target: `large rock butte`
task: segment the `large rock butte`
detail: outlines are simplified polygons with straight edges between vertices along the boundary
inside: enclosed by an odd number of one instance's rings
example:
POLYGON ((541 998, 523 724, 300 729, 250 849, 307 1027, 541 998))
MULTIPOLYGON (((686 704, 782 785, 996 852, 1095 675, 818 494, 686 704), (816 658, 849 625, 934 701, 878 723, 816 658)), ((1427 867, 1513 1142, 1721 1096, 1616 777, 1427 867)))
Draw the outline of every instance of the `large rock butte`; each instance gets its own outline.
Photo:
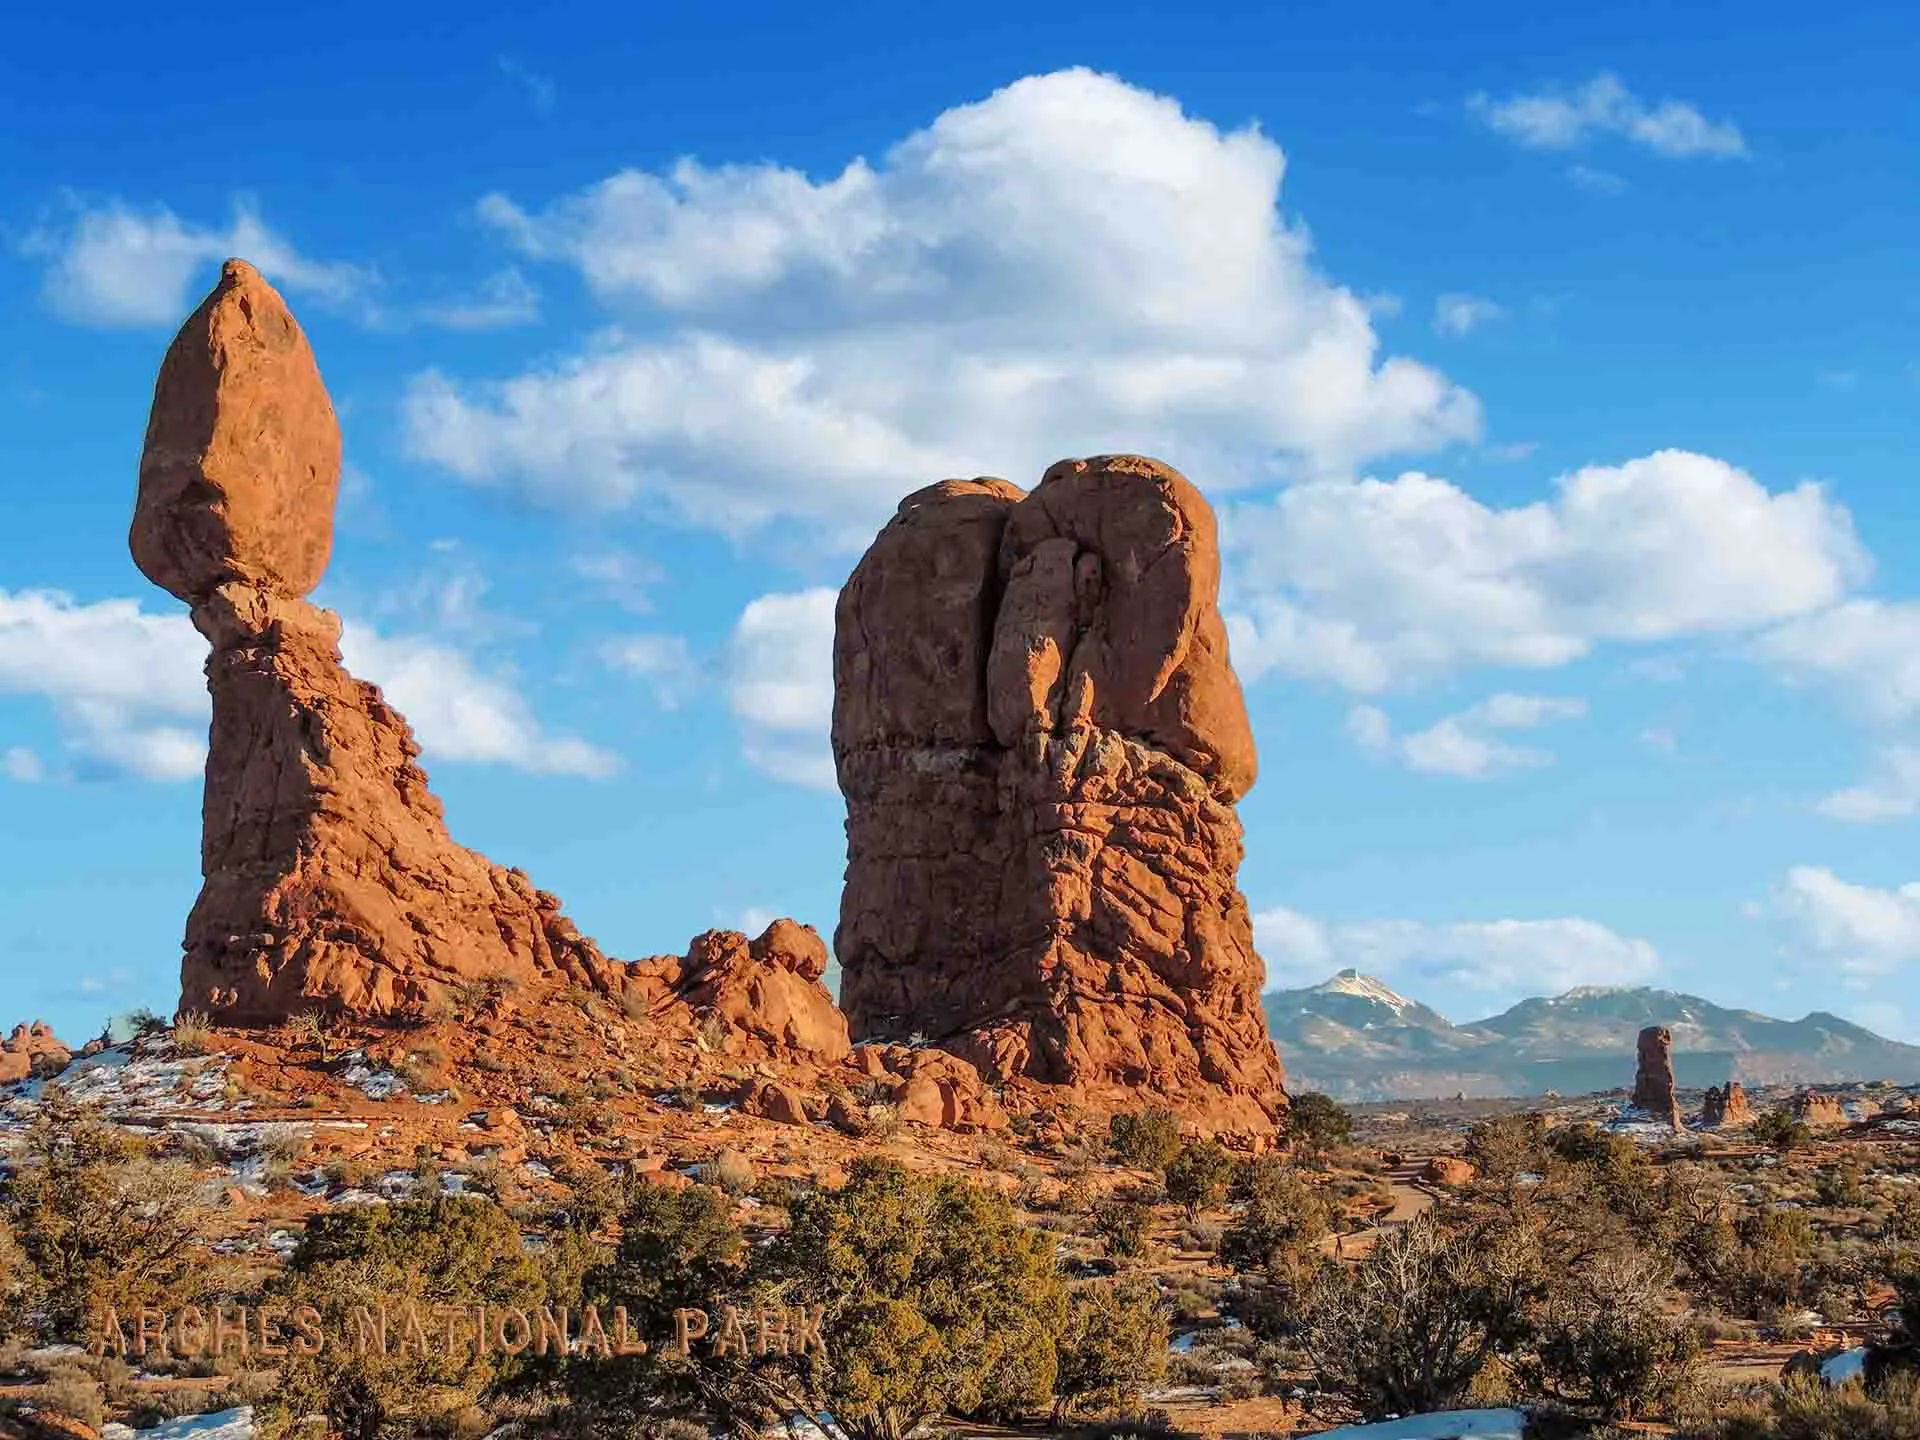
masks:
POLYGON ((403 718, 341 665, 338 617, 305 601, 328 563, 341 451, 339 428, 308 342, 278 293, 247 263, 229 260, 217 286, 176 336, 161 367, 143 454, 130 549, 146 576, 192 606, 192 621, 213 647, 206 669, 213 710, 203 816, 203 887, 186 927, 181 1006, 227 1023, 268 1023, 311 1008, 385 1016, 429 1005, 452 983, 491 976, 615 986, 618 971, 520 871, 503 868, 452 841, 418 760, 419 749, 403 718))
POLYGON ((1711 1087, 1704 1093, 1702 1123, 1708 1126, 1735 1127, 1751 1123, 1755 1117, 1744 1088, 1738 1080, 1730 1079, 1725 1087, 1711 1087))
POLYGON ((849 860, 835 947, 843 970, 842 1003, 855 1038, 924 1038, 971 1060, 994 1082, 1020 1077, 1097 1092, 1153 1091, 1212 1129, 1271 1130, 1286 1108, 1283 1071, 1257 1002, 1264 974, 1236 877, 1243 837, 1234 806, 1256 778, 1255 748, 1217 605, 1219 561, 1213 513, 1197 490, 1169 466, 1125 454, 1056 463, 1030 495, 1001 479, 947 480, 907 496, 838 597, 834 662, 833 750, 848 809, 849 860))
POLYGON ((1665 1026, 1649 1026, 1640 1031, 1637 1038, 1637 1068, 1631 1103, 1637 1108, 1669 1124, 1676 1130, 1684 1128, 1677 1098, 1672 1056, 1672 1032, 1665 1026))

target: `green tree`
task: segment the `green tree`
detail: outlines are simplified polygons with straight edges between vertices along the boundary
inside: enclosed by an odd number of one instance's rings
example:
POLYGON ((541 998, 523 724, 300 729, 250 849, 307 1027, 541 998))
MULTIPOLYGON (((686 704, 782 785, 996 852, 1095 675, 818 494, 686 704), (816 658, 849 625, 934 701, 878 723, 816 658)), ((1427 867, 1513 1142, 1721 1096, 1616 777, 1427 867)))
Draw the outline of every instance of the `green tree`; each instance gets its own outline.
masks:
POLYGON ((1165 1375, 1168 1349, 1167 1310, 1152 1282, 1141 1277, 1091 1284, 1071 1293, 1067 1329, 1060 1342, 1054 1417, 1055 1424, 1076 1414, 1094 1414, 1132 1407, 1143 1390, 1165 1375))
POLYGON ((1805 1123, 1794 1118, 1789 1111, 1782 1108, 1769 1111, 1756 1119, 1752 1127, 1752 1133, 1757 1141, 1782 1154, 1802 1148, 1811 1143, 1812 1131, 1805 1123))
POLYGON ((1137 1112, 1115 1114, 1109 1120, 1109 1147, 1117 1159, 1139 1168, 1162 1171, 1169 1165, 1179 1150, 1181 1143, 1179 1118, 1174 1112, 1163 1107, 1149 1107, 1137 1112))
POLYGON ((310 1305, 320 1315, 318 1353, 289 1357, 263 1417, 269 1434, 290 1433, 305 1414, 324 1413, 333 1429, 353 1440, 375 1440, 447 1424, 487 1393, 511 1363, 495 1346, 478 1346, 475 1308, 537 1310, 547 1297, 541 1269, 523 1246, 519 1226, 501 1207, 482 1196, 456 1194, 316 1215, 271 1293, 272 1300, 290 1309, 310 1305), (385 1344, 377 1338, 381 1313, 388 1318, 385 1344))
POLYGON ((1311 1157, 1321 1157, 1352 1143, 1354 1126, 1351 1114, 1327 1095, 1315 1091, 1292 1097, 1288 1111, 1287 1138, 1302 1154, 1311 1157))
POLYGON ((1330 1208, 1319 1190, 1278 1159, 1266 1156, 1242 1168, 1235 1181, 1233 1196, 1237 1205, 1236 1217, 1223 1235, 1217 1255, 1236 1271, 1263 1271, 1272 1280, 1296 1281, 1310 1268, 1330 1227, 1330 1208))
POLYGON ((1360 1266, 1322 1268, 1307 1296, 1305 1346, 1324 1387, 1344 1395, 1367 1419, 1457 1407, 1482 1371, 1501 1350, 1525 1333, 1527 1309, 1538 1293, 1540 1259, 1534 1235, 1522 1226, 1489 1222, 1449 1232, 1429 1213, 1381 1237, 1360 1266))
POLYGON ((1067 1324, 1068 1305, 1049 1233, 1021 1228, 1007 1199, 957 1177, 916 1175, 895 1163, 869 1158, 856 1162, 844 1187, 795 1198, 788 1231, 764 1252, 768 1278, 797 1303, 822 1303, 830 1363, 824 1375, 824 1400, 839 1427, 859 1440, 905 1440, 919 1425, 949 1413, 1000 1419, 1042 1408, 1054 1397, 1058 1341, 1067 1324))
POLYGON ((1092 1215, 1093 1228, 1109 1256, 1118 1259, 1138 1259, 1148 1255, 1154 1213, 1151 1206, 1137 1199, 1119 1195, 1095 1205, 1092 1215))
POLYGON ((1234 1162, 1231 1156, 1217 1141, 1207 1139, 1185 1143, 1164 1171, 1164 1182, 1168 1198, 1183 1206, 1189 1220, 1195 1219, 1203 1208, 1216 1203, 1222 1197, 1233 1174, 1234 1162))
POLYGON ((5 1213, 43 1303, 40 1329, 46 1337, 69 1342, 89 1341, 109 1306, 124 1317, 144 1305, 167 1309, 210 1300, 218 1289, 219 1273, 210 1266, 201 1240, 212 1215, 205 1187, 185 1162, 155 1158, 144 1141, 131 1136, 91 1107, 80 1105, 50 1086, 16 1156, 16 1171, 6 1194, 5 1213))

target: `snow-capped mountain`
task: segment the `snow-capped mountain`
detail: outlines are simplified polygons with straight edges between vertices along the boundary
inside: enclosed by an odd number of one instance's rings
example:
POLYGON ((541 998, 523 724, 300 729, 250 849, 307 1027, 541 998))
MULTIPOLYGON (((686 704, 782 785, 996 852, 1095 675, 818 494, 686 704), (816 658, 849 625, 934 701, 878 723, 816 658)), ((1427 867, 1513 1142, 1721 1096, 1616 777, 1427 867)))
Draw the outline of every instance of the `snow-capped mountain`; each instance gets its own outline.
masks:
POLYGON ((1920 1082, 1920 1047, 1899 1044, 1822 1011, 1793 1022, 1721 1006, 1697 996, 1648 988, 1583 986, 1556 996, 1526 999, 1501 1014, 1457 1026, 1431 1008, 1356 970, 1344 970, 1319 985, 1267 993, 1262 1003, 1294 1089, 1317 1089, 1347 1099, 1530 1095, 1552 1088, 1571 1095, 1631 1084, 1635 1038, 1642 1027, 1659 1024, 1674 1031, 1676 1075, 1682 1086, 1700 1088, 1735 1078, 1749 1084, 1812 1083, 1883 1078, 1903 1083, 1920 1082))

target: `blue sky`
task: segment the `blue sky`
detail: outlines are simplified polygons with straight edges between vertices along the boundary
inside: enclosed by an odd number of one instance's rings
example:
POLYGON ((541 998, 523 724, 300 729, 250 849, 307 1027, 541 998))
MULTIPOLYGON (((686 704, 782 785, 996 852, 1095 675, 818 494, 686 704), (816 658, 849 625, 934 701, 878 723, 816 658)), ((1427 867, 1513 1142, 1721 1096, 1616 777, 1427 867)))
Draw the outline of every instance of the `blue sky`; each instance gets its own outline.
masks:
POLYGON ((42 1015, 76 1038, 125 1005, 173 1006, 180 930, 197 887, 203 647, 178 606, 133 570, 124 541, 153 375, 168 338, 232 252, 259 263, 302 317, 343 420, 348 472, 333 565, 317 599, 347 617, 346 656, 413 719, 457 838, 530 873, 615 955, 677 951, 700 929, 788 912, 832 931, 844 851, 826 747, 832 593, 901 493, 948 475, 998 474, 1030 486, 1054 458, 1137 448, 1181 466, 1221 510, 1230 630, 1262 751, 1242 873, 1273 983, 1302 983, 1355 963, 1465 1020, 1570 984, 1659 983, 1781 1014, 1827 1009, 1920 1041, 1920 526, 1910 470, 1920 447, 1920 120, 1911 101, 1920 25, 1898 7, 1703 7, 1634 23, 1556 6, 1046 7, 973 4, 935 20, 883 6, 331 7, 325 17, 112 6, 13 18, 0 59, 0 467, 0 1021, 42 1015))

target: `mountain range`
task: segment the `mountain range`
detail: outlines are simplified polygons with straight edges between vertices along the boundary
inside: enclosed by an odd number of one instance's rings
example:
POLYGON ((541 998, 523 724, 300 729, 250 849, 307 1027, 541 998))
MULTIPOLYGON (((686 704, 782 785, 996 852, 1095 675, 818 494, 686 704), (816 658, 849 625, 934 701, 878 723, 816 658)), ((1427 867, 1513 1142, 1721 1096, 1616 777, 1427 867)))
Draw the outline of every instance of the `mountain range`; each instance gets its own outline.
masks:
POLYGON ((1890 1040, 1824 1011, 1791 1021, 1720 1006, 1694 995, 1651 988, 1579 987, 1554 997, 1525 999, 1499 1015, 1461 1025, 1351 968, 1315 986, 1265 993, 1262 1004, 1294 1091, 1318 1090, 1345 1101, 1538 1095, 1552 1089, 1569 1096, 1633 1084, 1636 1035, 1645 1025, 1665 1025, 1673 1031, 1676 1078, 1684 1089, 1723 1084, 1732 1077, 1749 1086, 1884 1079, 1904 1084, 1920 1082, 1920 1047, 1890 1040))

